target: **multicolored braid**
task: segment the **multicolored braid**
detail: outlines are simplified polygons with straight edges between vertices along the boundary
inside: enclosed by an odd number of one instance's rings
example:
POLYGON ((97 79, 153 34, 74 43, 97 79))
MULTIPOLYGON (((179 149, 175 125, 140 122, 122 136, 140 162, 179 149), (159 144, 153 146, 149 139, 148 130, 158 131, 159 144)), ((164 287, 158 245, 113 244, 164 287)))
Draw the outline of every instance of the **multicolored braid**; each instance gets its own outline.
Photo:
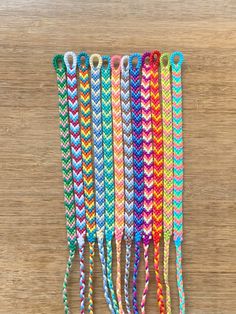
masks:
POLYGON ((116 281, 117 297, 119 308, 119 314, 123 313, 121 290, 121 243, 123 235, 124 225, 124 172, 123 143, 122 120, 122 115, 120 99, 120 64, 121 56, 113 56, 111 59, 111 76, 112 98, 112 106, 113 128, 113 137, 114 159, 115 190, 115 237, 116 241, 117 263, 117 279, 116 281), (118 62, 118 66, 113 65, 115 61, 118 62))
POLYGON ((134 53, 129 58, 130 75, 131 97, 132 116, 133 124, 133 151, 134 173, 134 230, 135 252, 134 264, 133 279, 133 287, 132 291, 133 297, 133 304, 134 314, 138 313, 137 290, 137 281, 138 271, 140 259, 140 248, 142 236, 143 220, 143 190, 144 186, 143 159, 143 151, 142 128, 142 114, 141 103, 140 82, 140 78, 141 58, 140 54, 134 53), (135 67, 132 63, 134 58, 137 58, 137 64, 135 67))
POLYGON ((95 200, 93 182, 93 163, 92 148, 91 125, 91 108, 90 95, 89 72, 88 68, 89 64, 89 57, 87 53, 82 52, 78 55, 79 81, 80 100, 81 116, 81 135, 82 155, 82 159, 84 191, 85 202, 86 216, 86 224, 87 236, 89 244, 89 278, 88 285, 89 283, 88 292, 88 312, 93 314, 93 281, 94 259, 94 249, 96 238, 96 223, 95 200), (84 63, 82 63, 82 58, 84 58, 84 63))
POLYGON ((100 258, 102 267, 103 281, 103 285, 105 298, 111 312, 114 313, 112 302, 110 298, 107 284, 106 263, 104 247, 105 223, 105 204, 104 202, 105 198, 104 175, 103 143, 102 130, 102 114, 101 103, 100 80, 100 73, 102 62, 101 56, 97 54, 90 55, 91 79, 91 92, 92 114, 93 133, 94 155, 95 186, 96 205, 96 216, 97 234, 99 253, 100 258), (94 67, 94 59, 98 59, 98 65, 94 67))
POLYGON ((57 77, 58 96, 59 100, 58 105, 59 109, 60 127, 61 153, 62 166, 62 170, 64 186, 64 201, 66 221, 67 237, 68 244, 69 250, 69 255, 66 268, 63 286, 63 296, 64 310, 66 314, 70 313, 67 295, 67 290, 68 280, 73 260, 75 255, 76 247, 76 232, 75 209, 74 205, 73 184, 73 179, 71 161, 70 145, 68 107, 67 99, 66 76, 66 70, 63 55, 56 55, 53 59, 53 64, 56 71, 57 77), (59 63, 62 63, 60 68, 59 63))
POLYGON ((183 230, 183 149, 182 108, 182 91, 181 68, 184 58, 182 52, 174 52, 170 57, 170 61, 172 69, 172 93, 173 115, 173 135, 174 157, 174 186, 173 195, 174 217, 174 239, 176 250, 176 263, 177 281, 179 297, 179 301, 180 313, 183 314, 185 313, 185 297, 183 284, 182 271, 182 252, 183 230), (178 61, 179 62, 175 63, 175 58, 178 57, 178 61))
POLYGON ((71 144, 72 164, 73 176, 74 192, 76 215, 76 227, 78 246, 79 251, 80 269, 80 312, 84 314, 85 292, 85 277, 84 254, 84 250, 86 231, 86 221, 84 201, 83 181, 82 164, 81 141, 80 136, 79 113, 78 108, 77 85, 76 70, 77 62, 77 58, 75 52, 67 52, 64 56, 64 60, 67 70, 67 89, 69 109, 69 116, 70 134, 71 144), (69 62, 70 57, 72 58, 72 66, 69 62))
POLYGON ((133 218, 134 196, 134 185, 133 162, 133 150, 132 127, 132 113, 130 100, 130 96, 129 71, 129 56, 123 56, 121 60, 121 100, 122 112, 123 132, 124 154, 125 193, 125 231, 126 251, 126 255, 124 285, 124 290, 127 313, 130 314, 131 312, 130 304, 129 299, 129 279, 130 267, 131 247, 133 239, 133 218), (124 65, 127 61, 127 66, 124 65))
POLYGON ((173 206, 172 202, 173 200, 173 161, 172 132, 172 112, 171 95, 170 72, 170 62, 168 53, 163 53, 160 59, 161 71, 162 97, 163 129, 163 140, 164 162, 164 197, 163 202, 164 224, 164 279, 166 287, 166 306, 167 314, 171 314, 171 302, 169 282, 168 278, 169 258, 169 253, 170 239, 172 234, 173 214, 172 216, 173 206))
POLYGON ((141 313, 145 313, 145 307, 147 294, 149 286, 149 282, 150 278, 149 270, 148 249, 149 249, 150 241, 152 238, 152 223, 153 201, 153 155, 152 132, 152 118, 151 113, 150 90, 150 73, 151 69, 150 62, 146 63, 147 58, 150 58, 150 52, 145 52, 142 57, 142 67, 141 90, 141 97, 142 119, 143 148, 144 172, 144 198, 143 229, 143 245, 144 249, 145 271, 145 287, 143 291, 142 299, 141 304, 141 313))
POLYGON ((115 227, 114 220, 115 215, 114 212, 114 202, 115 198, 114 183, 113 154, 113 147, 112 124, 112 119, 111 96, 111 77, 110 56, 102 56, 103 64, 101 70, 101 77, 102 99, 102 120, 103 134, 104 160, 105 194, 105 233, 107 249, 107 278, 108 284, 110 291, 114 309, 117 314, 118 310, 118 305, 114 288, 112 274, 112 241, 114 234, 115 227))
POLYGON ((150 83, 152 116, 153 138, 154 167, 154 182, 153 205, 153 230, 154 252, 154 266, 156 278, 157 286, 157 298, 160 310, 160 314, 165 314, 165 309, 162 286, 160 276, 159 264, 160 254, 160 239, 162 234, 163 210, 163 143, 162 124, 162 120, 160 98, 158 76, 158 69, 161 55, 159 51, 153 51, 150 56, 151 72, 150 83))

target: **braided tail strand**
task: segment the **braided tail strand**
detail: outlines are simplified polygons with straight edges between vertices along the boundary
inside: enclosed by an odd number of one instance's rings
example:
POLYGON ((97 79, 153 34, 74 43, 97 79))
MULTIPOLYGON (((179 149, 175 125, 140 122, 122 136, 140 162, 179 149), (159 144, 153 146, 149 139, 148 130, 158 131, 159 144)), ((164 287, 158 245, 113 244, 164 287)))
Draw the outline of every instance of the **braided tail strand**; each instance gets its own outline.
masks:
POLYGON ((129 67, 129 56, 123 56, 121 60, 121 100, 122 112, 123 134, 124 150, 124 154, 125 194, 125 235, 126 249, 125 268, 124 287, 124 291, 126 307, 127 313, 130 314, 131 312, 129 297, 129 281, 130 265, 131 249, 133 238, 133 218, 134 196, 134 185, 133 162, 133 151, 132 128, 132 113, 130 100, 129 67), (127 63, 127 66, 124 64, 127 63))
POLYGON ((133 280, 133 287, 132 291, 133 299, 133 304, 134 314, 138 313, 137 290, 137 281, 138 271, 140 259, 140 248, 142 236, 143 220, 143 190, 144 186, 143 169, 143 151, 142 128, 142 114, 141 103, 140 82, 140 78, 141 58, 140 54, 134 53, 129 58, 130 76, 131 98, 132 115, 133 125, 133 152, 134 174, 134 231, 135 253, 134 261, 133 280), (138 60, 136 65, 133 65, 133 61, 135 58, 138 60))
POLYGON ((181 67, 184 60, 183 54, 180 52, 175 52, 170 56, 170 61, 172 69, 172 92, 173 114, 173 129, 174 163, 174 188, 173 195, 174 217, 174 239, 176 250, 176 264, 177 282, 179 297, 179 305, 180 313, 183 314, 185 313, 185 297, 183 284, 182 269, 182 253, 183 231, 183 134, 182 123, 183 125, 182 116, 182 90, 181 67), (178 58, 178 63, 175 62, 175 58, 178 58))
POLYGON ((110 56, 102 56, 103 64, 101 70, 101 77, 102 99, 102 118, 103 136, 104 158, 104 166, 105 188, 105 233, 107 249, 107 278, 114 310, 118 314, 118 305, 114 288, 112 274, 112 241, 114 234, 115 227, 114 220, 114 202, 115 198, 114 193, 114 176, 113 161, 113 147, 112 124, 112 119, 111 96, 111 77, 110 56))
POLYGON ((69 250, 69 255, 66 268, 64 279, 63 287, 63 291, 64 313, 70 313, 67 294, 68 279, 70 274, 71 269, 73 260, 75 255, 76 245, 76 229, 75 212, 73 190, 73 180, 71 160, 70 145, 69 127, 68 106, 67 98, 66 77, 66 69, 63 57, 63 55, 56 55, 53 59, 53 64, 56 71, 57 76, 58 98, 59 99, 58 104, 59 109, 60 131, 61 151, 62 169, 64 188, 64 200, 66 223, 67 234, 67 238, 69 250), (59 67, 59 63, 61 63, 61 67, 59 67))
POLYGON ((163 202, 164 224, 164 279, 166 287, 166 308, 167 314, 171 314, 171 302, 169 282, 168 277, 169 269, 169 253, 170 239, 172 234, 173 216, 172 214, 173 210, 173 206, 172 202, 173 198, 173 161, 172 132, 172 111, 171 96, 170 73, 170 62, 168 53, 163 53, 160 59, 161 69, 162 100, 163 132, 163 140, 164 162, 164 195, 163 202))
POLYGON ((75 52, 67 52, 64 56, 64 60, 67 70, 67 87, 69 110, 69 115, 70 135, 71 145, 72 163, 73 177, 74 191, 76 214, 76 228, 80 262, 80 309, 81 313, 84 313, 84 307, 85 299, 84 295, 85 291, 85 283, 84 260, 84 250, 86 231, 86 223, 83 185, 82 162, 81 143, 80 134, 79 115, 78 108, 77 85, 76 70, 77 62, 77 58, 75 52), (72 58, 72 66, 70 63, 68 58, 72 58))
POLYGON ((150 62, 146 63, 148 57, 150 60, 150 52, 145 52, 142 57, 142 68, 141 91, 141 97, 143 137, 143 147, 144 169, 144 195, 143 236, 144 257, 145 263, 145 286, 143 292, 141 304, 141 313, 145 313, 146 298, 148 292, 150 276, 149 271, 149 265, 148 252, 150 241, 152 238, 152 223, 153 201, 153 155, 152 132, 152 117, 151 113, 150 90, 150 73, 151 69, 150 62))
POLYGON ((153 137, 154 168, 154 182, 153 205, 153 229, 154 251, 154 266, 156 278, 157 288, 157 299, 160 311, 160 314, 165 314, 165 309, 162 286, 160 276, 159 264, 160 248, 160 241, 162 233, 163 213, 162 215, 163 207, 163 141, 162 124, 162 120, 160 98, 158 76, 158 69, 161 55, 159 51, 153 51, 150 56, 151 72, 150 82, 151 102, 152 117, 153 137))
POLYGON ((80 103, 79 103, 81 110, 81 135, 82 157, 82 166, 83 174, 84 192, 86 215, 86 223, 87 237, 89 244, 89 258, 88 301, 88 312, 93 314, 93 281, 94 259, 94 248, 96 237, 96 223, 95 200, 93 182, 93 160, 92 153, 91 122, 91 109, 90 94, 89 73, 88 69, 89 65, 89 57, 87 53, 81 52, 77 57, 79 72, 79 81, 80 103), (84 62, 81 60, 84 59, 84 62))
POLYGON ((124 174, 123 143, 122 120, 122 115, 120 99, 120 56, 113 56, 111 59, 111 76, 112 98, 112 106, 113 128, 113 137, 114 159, 114 164, 115 192, 116 190, 115 199, 115 237, 116 241, 117 263, 117 278, 116 283, 118 306, 119 304, 119 312, 120 314, 124 313, 122 304, 121 283, 121 244, 123 235, 124 225, 124 174), (118 66, 115 66, 115 62, 118 62, 118 66))
POLYGON ((100 55, 96 54, 90 55, 91 79, 91 92, 92 114, 93 135, 94 153, 94 164, 95 178, 96 214, 96 218, 97 234, 99 253, 100 258, 102 266, 103 284, 105 299, 112 314, 114 311, 111 300, 109 294, 107 282, 106 263, 104 247, 105 223, 105 209, 104 202, 105 198, 104 177, 104 168, 103 147, 102 124, 101 92, 100 91, 100 75, 102 63, 102 59, 100 55), (96 67, 94 64, 94 59, 98 59, 98 64, 96 67))

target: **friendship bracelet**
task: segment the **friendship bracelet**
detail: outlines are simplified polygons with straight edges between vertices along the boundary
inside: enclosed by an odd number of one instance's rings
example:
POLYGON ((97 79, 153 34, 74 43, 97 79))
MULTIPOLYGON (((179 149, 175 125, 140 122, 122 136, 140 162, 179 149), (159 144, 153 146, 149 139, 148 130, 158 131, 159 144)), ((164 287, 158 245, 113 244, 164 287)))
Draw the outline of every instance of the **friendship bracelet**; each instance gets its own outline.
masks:
POLYGON ((104 175, 103 143, 102 132, 102 117, 100 83, 100 73, 102 62, 101 56, 97 54, 90 55, 91 79, 91 92, 92 114, 93 133, 94 155, 95 188, 96 204, 95 202, 96 210, 96 216, 97 234, 99 253, 100 258, 102 267, 103 281, 103 286, 105 298, 109 308, 112 313, 114 312, 107 285, 106 263, 104 247, 105 221, 105 209, 104 202, 105 198, 104 175), (94 64, 94 59, 98 59, 98 64, 96 67, 94 64))
POLYGON ((182 252, 183 230, 183 149, 182 108, 182 90, 181 67, 184 60, 183 54, 180 52, 175 52, 170 56, 170 61, 172 69, 172 93, 173 115, 173 135, 174 157, 174 186, 173 195, 174 217, 174 239, 176 250, 176 264, 177 282, 179 297, 179 301, 180 313, 183 314, 185 313, 185 297, 183 284, 182 269, 182 252), (175 61, 175 57, 179 57, 177 63, 175 61))
POLYGON ((75 213, 74 200, 72 167, 71 162, 70 146, 69 123, 67 96, 66 79, 66 70, 63 55, 56 55, 53 59, 53 64, 56 71, 57 77, 58 96, 59 100, 58 105, 59 109, 60 129, 61 152, 62 168, 63 179, 64 187, 64 200, 66 223, 67 234, 67 238, 69 250, 69 255, 68 259, 64 278, 63 289, 63 294, 64 310, 66 314, 70 313, 67 295, 68 280, 70 273, 75 254, 76 248, 76 228, 75 213))
POLYGON ((102 125, 103 131, 104 163, 104 171, 105 193, 105 233, 107 249, 107 279, 113 305, 115 312, 118 313, 118 306, 114 289, 112 274, 112 241, 114 233, 115 228, 115 224, 114 217, 115 217, 114 210, 115 191, 114 190, 114 181, 113 174, 114 176, 113 161, 113 147, 112 124, 112 118, 111 95, 111 77, 110 56, 102 56, 103 63, 101 69, 101 78, 102 100, 102 125))
POLYGON ((81 147, 80 130, 78 107, 77 86, 76 70, 77 60, 75 53, 71 52, 67 52, 64 56, 64 60, 67 70, 67 91, 68 95, 69 115, 70 134, 71 144, 72 164, 73 176, 74 192, 76 215, 76 227, 78 246, 79 251, 80 269, 80 312, 84 314, 84 305, 85 299, 84 295, 85 291, 85 277, 84 254, 84 250, 86 231, 86 222, 84 201, 83 184, 82 161, 81 147), (70 57, 72 58, 72 66, 69 62, 70 57))
POLYGON ((121 243, 123 234, 124 224, 124 170, 123 161, 124 163, 123 154, 123 143, 122 120, 122 116, 120 100, 120 56, 113 56, 111 59, 111 76, 112 98, 112 106, 113 128, 113 137, 114 159, 114 168, 115 192, 116 190, 115 199, 115 237, 116 241, 117 263, 117 279, 116 281, 117 297, 119 308, 119 314, 124 313, 122 304, 121 287, 121 243), (118 66, 115 66, 115 61, 118 62, 118 66))
POLYGON ((151 72, 150 60, 148 65, 146 61, 148 57, 150 59, 150 52, 145 52, 142 57, 142 67, 141 90, 141 97, 142 119, 143 148, 144 172, 144 201, 143 206, 144 210, 143 215, 143 246, 144 250, 145 272, 145 286, 143 292, 141 304, 141 313, 145 313, 146 298, 149 286, 149 282, 150 278, 149 270, 148 249, 149 249, 150 241, 152 238, 152 223, 153 201, 153 155, 152 132, 152 118, 151 113, 150 90, 150 70, 151 72))
POLYGON ((129 297, 129 277, 130 267, 131 249, 133 238, 133 217, 134 195, 134 185, 133 162, 133 151, 132 128, 132 113, 130 100, 130 96, 129 71, 129 56, 123 56, 121 60, 121 97, 122 115, 123 133, 124 155, 124 173, 125 177, 124 181, 125 187, 125 235, 126 249, 125 266, 124 289, 126 308, 128 314, 132 313, 131 312, 129 297))
POLYGON ((153 134, 154 174, 153 209, 153 230, 154 252, 154 266, 156 278, 157 286, 157 299, 160 311, 160 314, 165 314, 165 308, 162 287, 160 276, 159 262, 160 258, 160 240, 162 233, 162 227, 163 217, 162 213, 163 207, 163 147, 162 120, 160 98, 158 77, 159 77, 158 69, 160 61, 160 52, 156 50, 152 52, 150 57, 151 71, 150 84, 151 100, 152 120, 153 134))
POLYGON ((132 116, 133 124, 133 151, 134 173, 134 231, 135 253, 134 263, 133 280, 133 287, 132 291, 133 299, 133 304, 134 314, 138 313, 137 290, 137 281, 138 271, 140 259, 140 248, 142 236, 143 220, 143 190, 144 186, 143 175, 143 151, 142 128, 142 118, 140 86, 140 78, 141 58, 140 54, 134 53, 129 58, 130 75, 131 97, 132 116), (132 63, 135 58, 138 60, 135 67, 132 63))
POLYGON ((79 81, 80 100, 81 118, 81 134, 82 156, 82 166, 83 174, 84 192, 86 215, 86 224, 87 236, 89 244, 89 269, 88 292, 88 312, 93 314, 93 282, 94 260, 94 249, 96 238, 96 223, 95 200, 93 182, 93 164, 92 149, 91 126, 91 109, 90 94, 89 73, 88 69, 89 63, 89 57, 87 53, 82 52, 78 55, 79 81), (84 59, 84 63, 82 63, 82 59, 84 59))
POLYGON ((169 252, 170 240, 172 233, 173 215, 172 217, 173 206, 172 202, 173 198, 173 158, 172 135, 172 111, 171 96, 170 73, 170 62, 168 53, 163 53, 160 59, 161 71, 162 97, 163 126, 163 140, 164 162, 164 188, 163 208, 164 218, 164 279, 166 287, 166 306, 167 314, 171 314, 171 302, 169 282, 168 278, 169 258, 169 252))

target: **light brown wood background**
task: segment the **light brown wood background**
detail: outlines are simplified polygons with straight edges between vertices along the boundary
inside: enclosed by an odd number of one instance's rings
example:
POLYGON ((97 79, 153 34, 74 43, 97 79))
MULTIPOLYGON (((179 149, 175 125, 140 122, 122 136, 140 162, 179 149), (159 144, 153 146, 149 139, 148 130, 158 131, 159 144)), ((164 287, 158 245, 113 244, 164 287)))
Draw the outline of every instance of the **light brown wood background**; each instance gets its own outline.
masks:
MULTIPOLYGON (((85 50, 89 53, 114 54, 125 54, 133 52, 142 52, 156 48, 163 51, 183 50, 185 58, 183 73, 184 96, 185 177, 184 218, 184 273, 187 313, 196 314, 221 314, 236 313, 236 173, 235 169, 236 145, 236 85, 236 2, 232 0, 158 0, 112 0, 108 1, 90 0, 55 0, 1 0, 0 5, 0 215, 0 305, 0 313, 21 314, 62 313, 61 290, 67 254, 59 141, 56 77, 51 64, 52 55, 70 50, 78 51, 85 50)), ((95 283, 95 313, 108 313, 103 296, 101 278, 101 268, 96 255, 95 283)), ((74 265, 70 288, 70 301, 73 313, 78 313, 78 262, 74 265)), ((172 244, 170 277, 173 302, 173 313, 177 313, 177 296, 175 279, 174 250, 172 244)), ((158 313, 155 297, 155 281, 152 267, 152 277, 146 313, 158 313)), ((143 266, 142 262, 139 284, 139 292, 143 289, 143 266)))

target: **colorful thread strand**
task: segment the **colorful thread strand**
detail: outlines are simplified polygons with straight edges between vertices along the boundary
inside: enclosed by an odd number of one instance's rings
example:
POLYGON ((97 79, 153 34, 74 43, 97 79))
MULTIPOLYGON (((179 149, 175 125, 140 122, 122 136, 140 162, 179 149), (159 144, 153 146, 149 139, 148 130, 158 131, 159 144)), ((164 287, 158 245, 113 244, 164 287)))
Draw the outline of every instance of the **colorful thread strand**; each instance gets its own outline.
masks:
POLYGON ((80 92, 79 103, 81 111, 81 135, 82 157, 82 166, 83 174, 84 192, 86 215, 86 223, 87 237, 89 244, 89 269, 88 292, 88 312, 93 314, 93 281, 94 259, 94 249, 96 237, 96 221, 95 202, 93 182, 93 158, 92 153, 91 122, 91 108, 90 95, 89 72, 88 68, 89 64, 89 57, 87 53, 81 52, 78 56, 79 80, 79 90, 80 92))
POLYGON ((57 77, 58 97, 59 99, 58 104, 59 110, 60 130, 61 152, 62 169, 64 188, 64 200, 66 223, 67 234, 67 238, 69 250, 69 254, 64 278, 63 289, 63 295, 64 311, 66 314, 70 313, 68 301, 67 292, 68 281, 71 269, 75 254, 76 248, 76 232, 75 209, 74 205, 73 184, 73 180, 71 160, 70 145, 69 125, 68 106, 67 98, 66 75, 66 69, 63 57, 63 55, 56 55, 53 59, 53 64, 56 71, 57 77), (60 68, 59 63, 62 63, 60 68))
POLYGON ((173 227, 174 239, 176 250, 176 264, 177 282, 179 297, 179 303, 180 313, 183 314, 185 313, 185 297, 183 284, 182 267, 182 252, 183 230, 183 132, 182 123, 183 125, 182 116, 182 90, 181 67, 184 60, 183 54, 180 52, 174 52, 170 57, 170 61, 172 69, 172 95, 173 117, 173 136, 174 158, 174 185, 173 196, 174 218, 174 225, 173 227), (175 61, 176 56, 178 59, 177 64, 175 61))
POLYGON ((125 178, 124 177, 125 190, 125 235, 126 249, 125 266, 124 289, 125 300, 127 313, 130 314, 131 312, 129 297, 129 279, 130 265, 131 249, 133 238, 133 218, 134 196, 134 185, 133 162, 133 151, 132 128, 132 113, 130 99, 129 69, 129 56, 123 56, 121 60, 121 99, 122 113, 123 133, 124 155, 124 172, 125 178))
POLYGON ((150 276, 149 269, 148 251, 149 249, 150 241, 152 238, 152 223, 153 201, 153 155, 152 132, 152 117, 151 113, 150 90, 150 70, 151 72, 150 60, 146 64, 146 60, 149 58, 150 59, 150 52, 145 52, 142 57, 142 67, 141 90, 141 97, 142 119, 143 148, 144 172, 144 202, 143 209, 144 207, 143 220, 143 246, 144 250, 145 272, 145 286, 143 292, 141 304, 141 313, 145 313, 146 298, 148 292, 150 276))
POLYGON ((142 118, 141 99, 140 82, 140 78, 141 58, 140 54, 134 53, 129 58, 130 76, 131 98, 132 115, 133 125, 133 151, 134 173, 134 231, 135 253, 134 261, 133 282, 132 297, 133 295, 133 304, 134 314, 138 313, 137 290, 137 281, 138 271, 140 260, 140 249, 142 236, 143 220, 143 190, 144 186, 143 171, 143 151, 142 128, 142 118), (133 65, 133 61, 135 58, 138 60, 136 66, 133 65))
POLYGON ((173 203, 172 205, 173 197, 173 156, 172 135, 173 137, 172 128, 172 112, 171 95, 170 72, 170 62, 168 53, 163 53, 160 59, 161 71, 162 97, 163 137, 163 142, 164 162, 163 166, 164 172, 164 184, 163 188, 164 192, 163 205, 163 212, 164 216, 163 220, 164 224, 164 278, 166 289, 166 308, 167 314, 171 314, 171 302, 169 281, 168 277, 169 269, 169 255, 170 239, 172 234, 173 220, 173 203))
POLYGON ((123 142, 122 119, 122 115, 120 99, 120 64, 121 56, 113 56, 111 59, 111 76, 112 98, 112 106, 113 128, 113 138, 114 160, 114 171, 115 193, 115 236, 116 242, 117 264, 117 277, 116 284, 118 305, 120 314, 124 313, 122 304, 121 285, 121 243, 123 235, 124 225, 124 168, 123 161, 124 163, 123 152, 123 142), (115 62, 118 62, 118 66, 115 66, 115 62))
POLYGON ((118 313, 118 306, 114 289, 112 274, 112 240, 114 235, 115 225, 114 202, 115 198, 114 183, 113 154, 112 118, 111 95, 111 77, 110 56, 102 56, 103 63, 101 69, 101 78, 102 100, 102 116, 103 138, 104 156, 105 198, 105 233, 107 249, 107 277, 108 285, 110 290, 111 298, 115 312, 118 313))
POLYGON ((94 153, 94 161, 95 183, 95 194, 96 200, 95 204, 96 208, 96 214, 97 236, 99 252, 102 268, 104 293, 106 301, 111 312, 114 313, 112 302, 110 298, 107 283, 106 263, 104 246, 105 224, 105 209, 104 202, 105 198, 104 175, 104 166, 103 149, 102 126, 102 115, 101 102, 100 79, 100 73, 102 64, 102 60, 101 56, 97 54, 90 55, 91 79, 91 92, 92 114, 93 135, 94 153), (98 65, 94 67, 94 59, 98 59, 98 65))
POLYGON ((159 82, 158 83, 159 73, 158 69, 160 62, 160 52, 156 50, 151 53, 150 59, 151 69, 150 86, 151 98, 152 120, 153 133, 154 173, 153 213, 153 230, 154 252, 154 265, 157 287, 157 299, 159 307, 160 314, 165 314, 165 307, 163 295, 163 291, 160 276, 160 271, 159 267, 160 259, 160 241, 162 234, 163 212, 163 143, 162 122, 161 105, 160 101, 159 82))

